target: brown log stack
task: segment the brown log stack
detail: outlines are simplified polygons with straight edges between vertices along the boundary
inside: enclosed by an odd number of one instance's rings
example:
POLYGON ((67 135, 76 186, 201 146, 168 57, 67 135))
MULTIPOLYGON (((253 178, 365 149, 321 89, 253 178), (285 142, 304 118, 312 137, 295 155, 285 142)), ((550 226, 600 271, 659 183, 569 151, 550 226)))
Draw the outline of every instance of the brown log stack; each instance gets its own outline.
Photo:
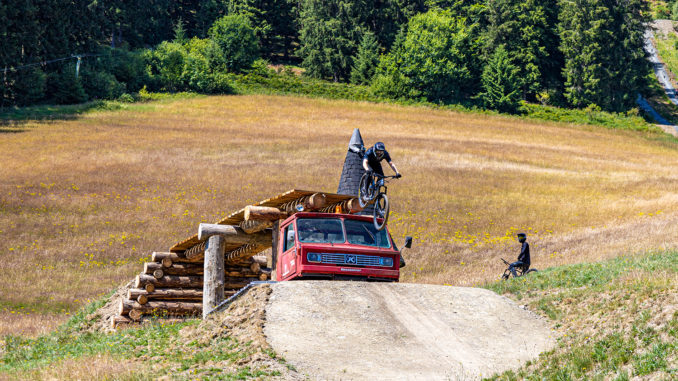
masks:
POLYGON ((119 306, 119 316, 129 315, 132 320, 140 320, 136 317, 142 315, 156 314, 160 315, 166 313, 170 315, 199 315, 202 310, 202 303, 184 302, 160 301, 150 301, 143 305, 135 301, 126 300, 122 300, 119 306))
MULTIPOLYGON (((157 288, 199 288, 203 287, 203 276, 184 276, 168 275, 158 279, 151 275, 141 274, 136 277, 135 284, 135 288, 144 288, 147 284, 151 284, 157 288)), ((228 277, 225 282, 225 287, 231 289, 238 288, 242 288, 253 280, 253 278, 243 277, 228 277)))
MULTIPOLYGON (((163 271, 165 275, 178 275, 182 276, 199 275, 203 275, 205 266, 196 264, 175 264, 168 268, 166 268, 161 264, 153 262, 148 262, 144 264, 144 274, 153 274, 155 277, 155 271, 159 270, 163 271)), ((258 277, 261 270, 259 263, 251 263, 249 267, 237 266, 225 266, 225 275, 231 277, 258 277), (254 267, 255 271, 252 270, 254 267)))
MULTIPOLYGON (((170 289, 157 289, 153 292, 147 292, 142 289, 132 289, 128 290, 127 299, 139 301, 140 297, 144 296, 147 301, 151 301, 156 300, 160 301, 164 300, 177 301, 201 301, 203 293, 200 289, 170 289)), ((236 290, 225 290, 225 296, 229 297, 235 294, 236 290)), ((146 304, 144 303, 138 302, 141 304, 146 304)))

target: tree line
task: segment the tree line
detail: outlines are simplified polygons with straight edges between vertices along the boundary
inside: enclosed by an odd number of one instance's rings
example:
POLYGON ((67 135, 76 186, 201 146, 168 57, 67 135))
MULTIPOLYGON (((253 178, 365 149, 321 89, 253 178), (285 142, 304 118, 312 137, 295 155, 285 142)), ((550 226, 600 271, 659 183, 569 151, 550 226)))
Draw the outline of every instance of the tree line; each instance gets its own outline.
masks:
POLYGON ((517 112, 522 101, 581 108, 589 107, 622 112, 634 107, 637 94, 646 87, 649 69, 642 44, 650 13, 647 0, 223 0, 195 0, 83 1, 25 0, 0 3, 0 68, 3 72, 0 105, 25 105, 43 102, 72 103, 91 99, 114 98, 143 88, 166 91, 229 92, 228 74, 264 69, 269 62, 302 66, 306 77, 365 85, 375 94, 385 97, 480 106, 505 112, 517 112), (89 52, 82 59, 53 60, 89 52))

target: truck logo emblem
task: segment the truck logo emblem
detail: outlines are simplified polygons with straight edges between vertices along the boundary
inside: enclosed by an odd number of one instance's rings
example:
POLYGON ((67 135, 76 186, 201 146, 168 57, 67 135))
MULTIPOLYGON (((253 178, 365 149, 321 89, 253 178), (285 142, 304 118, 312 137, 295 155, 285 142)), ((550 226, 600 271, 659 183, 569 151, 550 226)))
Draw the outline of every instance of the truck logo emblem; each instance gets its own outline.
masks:
POLYGON ((354 255, 347 255, 346 258, 346 263, 349 264, 357 264, 357 257, 354 255))

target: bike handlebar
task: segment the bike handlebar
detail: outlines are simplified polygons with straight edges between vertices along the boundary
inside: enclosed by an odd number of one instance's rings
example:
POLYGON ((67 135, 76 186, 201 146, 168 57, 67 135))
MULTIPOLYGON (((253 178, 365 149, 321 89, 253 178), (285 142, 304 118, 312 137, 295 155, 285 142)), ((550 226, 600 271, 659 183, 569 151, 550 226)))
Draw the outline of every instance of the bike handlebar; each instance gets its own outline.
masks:
POLYGON ((383 179, 395 178, 399 178, 398 177, 394 175, 390 176, 387 176, 376 173, 371 174, 375 177, 383 179))
POLYGON ((511 264, 502 258, 501 259, 506 265, 510 265, 511 264))

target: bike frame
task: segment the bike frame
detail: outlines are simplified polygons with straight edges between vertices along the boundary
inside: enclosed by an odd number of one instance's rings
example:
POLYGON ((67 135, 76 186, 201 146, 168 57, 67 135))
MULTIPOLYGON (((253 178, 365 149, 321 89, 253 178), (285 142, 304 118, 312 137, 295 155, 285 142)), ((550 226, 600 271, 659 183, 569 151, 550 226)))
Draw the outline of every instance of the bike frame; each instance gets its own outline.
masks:
POLYGON ((374 195, 374 199, 379 193, 387 194, 387 188, 386 183, 387 183, 389 179, 396 178, 396 176, 385 176, 375 173, 372 174, 371 188, 376 190, 376 193, 374 195), (378 186, 377 187, 377 183, 378 179, 383 179, 384 181, 384 185, 378 186))

